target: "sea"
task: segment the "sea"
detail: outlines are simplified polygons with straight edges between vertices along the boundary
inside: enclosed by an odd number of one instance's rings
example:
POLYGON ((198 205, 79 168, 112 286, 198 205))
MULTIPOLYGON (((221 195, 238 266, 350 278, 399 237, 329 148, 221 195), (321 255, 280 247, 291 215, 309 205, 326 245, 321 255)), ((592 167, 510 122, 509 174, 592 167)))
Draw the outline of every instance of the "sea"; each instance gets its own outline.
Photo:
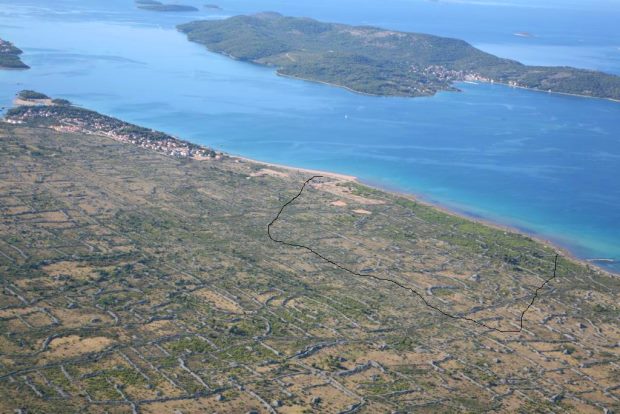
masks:
POLYGON ((596 264, 620 273, 620 102, 516 89, 501 85, 460 83, 461 92, 443 92, 428 98, 369 97, 330 86, 276 76, 273 69, 232 60, 190 42, 174 26, 197 19, 220 19, 239 14, 273 10, 282 14, 461 38, 486 51, 529 64, 574 66, 620 74, 620 0, 213 0, 221 9, 204 8, 204 0, 169 0, 201 8, 198 12, 164 13, 137 9, 132 0, 0 0, 0 37, 11 41, 24 50, 23 59, 32 69, 25 71, 0 71, 0 106, 6 111, 18 90, 31 89, 134 123, 159 130, 233 154, 264 161, 354 175, 364 182, 408 193, 466 215, 509 226, 550 241, 583 259, 610 259, 596 264))

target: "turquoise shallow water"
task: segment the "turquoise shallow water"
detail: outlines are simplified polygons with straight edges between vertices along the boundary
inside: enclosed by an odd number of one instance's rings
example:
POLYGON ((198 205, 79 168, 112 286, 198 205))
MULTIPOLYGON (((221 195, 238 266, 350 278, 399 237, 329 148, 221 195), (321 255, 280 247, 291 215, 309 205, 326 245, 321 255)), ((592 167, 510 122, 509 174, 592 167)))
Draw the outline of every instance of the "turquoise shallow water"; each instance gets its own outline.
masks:
MULTIPOLYGON (((372 184, 415 193, 456 210, 520 228, 563 245, 579 257, 620 259, 620 129, 620 103, 527 91, 495 85, 460 84, 463 93, 441 93, 434 97, 414 99, 366 97, 323 85, 277 77, 272 70, 242 63, 209 53, 174 30, 175 24, 198 18, 217 18, 230 14, 269 10, 324 19, 457 36, 493 52, 537 64, 569 64, 620 73, 620 36, 613 22, 620 21, 620 4, 610 1, 548 3, 542 9, 537 2, 429 2, 413 0, 378 1, 339 1, 289 2, 273 0, 222 1, 223 12, 164 14, 134 10, 131 0, 23 0, 19 2, 0 0, 0 37, 10 39, 25 50, 24 60, 33 68, 28 71, 0 71, 0 104, 7 107, 16 91, 27 88, 70 99, 77 104, 233 153, 268 161, 353 174, 372 184), (530 31, 535 37, 522 39, 512 34, 517 31, 530 31)), ((610 264, 612 270, 620 271, 620 265, 610 264)))

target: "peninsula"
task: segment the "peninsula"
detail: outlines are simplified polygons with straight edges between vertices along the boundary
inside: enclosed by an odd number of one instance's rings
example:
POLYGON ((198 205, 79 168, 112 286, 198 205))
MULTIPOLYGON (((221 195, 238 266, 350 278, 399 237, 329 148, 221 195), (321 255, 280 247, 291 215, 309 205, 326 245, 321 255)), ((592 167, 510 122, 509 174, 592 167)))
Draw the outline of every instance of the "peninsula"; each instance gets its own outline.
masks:
POLYGON ((30 67, 21 61, 20 56, 23 52, 23 51, 12 44, 12 43, 2 39, 0 39, 0 68, 9 69, 27 69, 30 67))
POLYGON ((320 22, 309 18, 286 17, 276 13, 267 12, 248 16, 237 16, 222 20, 197 21, 181 25, 177 28, 187 35, 190 40, 204 45, 212 51, 224 54, 236 59, 276 67, 278 74, 345 87, 353 91, 372 95, 417 97, 432 95, 441 90, 457 90, 453 83, 459 81, 495 82, 536 90, 620 100, 620 77, 605 73, 568 67, 528 66, 513 60, 500 58, 480 50, 461 40, 418 33, 401 32, 372 27, 320 22))
POLYGON ((19 106, 9 109, 5 117, 5 122, 14 125, 26 124, 31 126, 46 127, 62 132, 67 132, 105 136, 121 142, 129 143, 160 152, 166 155, 202 159, 210 158, 221 159, 224 155, 211 149, 182 140, 161 132, 148 129, 88 110, 72 106, 70 102, 64 99, 51 99, 47 95, 32 91, 23 91, 18 94, 16 101, 19 106))
POLYGON ((501 230, 452 215, 407 197, 374 189, 347 178, 327 174, 308 183, 303 193, 289 203, 312 173, 227 156, 202 158, 171 154, 146 142, 184 143, 168 135, 70 105, 46 105, 48 97, 29 90, 21 99, 36 101, 30 106, 14 108, 0 128, 0 413, 260 413, 519 412, 610 412, 618 410, 620 367, 620 278, 560 255, 556 278, 539 288, 552 275, 557 251, 522 234, 501 230), (269 240, 267 230, 280 210, 281 214, 269 233, 275 238, 310 246, 334 262, 377 279, 357 277, 298 248, 269 240), (519 333, 500 333, 438 312, 425 304, 502 329, 519 329, 519 315, 536 293, 538 297, 519 333), (380 279, 386 276, 419 291, 418 297, 380 279))

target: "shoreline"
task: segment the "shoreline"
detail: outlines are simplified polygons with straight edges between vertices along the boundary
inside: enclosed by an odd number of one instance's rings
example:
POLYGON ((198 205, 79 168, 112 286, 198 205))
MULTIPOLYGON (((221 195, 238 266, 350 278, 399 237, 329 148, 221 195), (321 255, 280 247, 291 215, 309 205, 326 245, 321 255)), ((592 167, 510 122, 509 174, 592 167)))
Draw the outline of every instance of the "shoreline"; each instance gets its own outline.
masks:
MULTIPOLYGON (((185 35, 188 41, 201 46, 209 52, 240 62, 249 64, 261 67, 274 69, 275 75, 280 77, 297 80, 321 84, 332 87, 343 89, 349 92, 365 96, 381 98, 404 98, 411 99, 429 97, 433 97, 442 92, 463 92, 455 87, 456 90, 440 89, 432 94, 412 95, 385 95, 359 91, 347 86, 320 80, 302 77, 281 73, 279 68, 272 65, 260 63, 254 61, 241 59, 228 53, 214 50, 205 44, 189 39, 188 34, 177 29, 177 31, 185 35)), ((484 81, 469 82, 464 80, 455 80, 450 83, 451 86, 457 83, 467 83, 476 84, 483 83, 495 85, 500 85, 530 91, 583 98, 596 99, 620 103, 620 99, 609 98, 586 95, 555 91, 551 91, 528 87, 511 85, 507 83, 492 80, 484 81)))
POLYGON ((326 177, 333 178, 344 181, 354 182, 361 183, 361 181, 355 176, 332 172, 320 170, 304 168, 301 168, 289 165, 267 162, 254 159, 238 155, 227 154, 230 158, 235 160, 239 160, 250 163, 263 165, 269 167, 274 167, 297 172, 303 172, 316 175, 320 175, 326 177))
POLYGON ((396 196, 405 198, 415 202, 438 210, 446 214, 499 230, 522 235, 530 238, 536 242, 552 249, 561 256, 568 260, 591 268, 614 277, 620 277, 620 272, 615 272, 607 268, 602 267, 596 264, 596 262, 610 260, 615 263, 614 259, 588 259, 579 257, 567 248, 537 233, 508 224, 471 214, 463 210, 455 209, 439 202, 430 200, 421 194, 386 188, 378 185, 358 180, 356 182, 365 186, 396 196))
MULTIPOLYGON (((282 73, 278 70, 275 71, 276 76, 289 79, 299 80, 307 82, 316 83, 326 85, 332 87, 343 89, 349 92, 357 94, 371 97, 384 98, 410 98, 429 97, 434 95, 405 96, 407 95, 386 95, 374 94, 366 92, 359 91, 347 86, 342 85, 314 79, 299 77, 294 75, 290 75, 282 73)), ((269 66, 251 62, 260 66, 269 67, 269 66)))
POLYGON ((521 86, 515 85, 511 85, 507 83, 499 82, 495 82, 487 81, 489 82, 480 81, 480 83, 484 83, 498 85, 507 86, 507 87, 529 91, 544 93, 554 95, 552 94, 556 94, 566 96, 570 96, 574 97, 592 99, 603 100, 612 102, 616 103, 620 103, 620 99, 600 97, 563 92, 551 91, 521 86))
POLYGON ((302 172, 319 175, 346 182, 352 182, 398 197, 402 197, 428 207, 436 209, 443 213, 502 231, 523 235, 553 250, 565 259, 586 267, 592 268, 611 277, 620 277, 620 271, 616 272, 598 265, 597 262, 615 261, 613 259, 599 258, 588 259, 578 257, 567 248, 534 232, 518 228, 508 224, 477 216, 450 207, 439 202, 432 201, 420 194, 386 187, 372 183, 351 175, 333 172, 297 167, 290 165, 281 164, 262 161, 238 155, 228 154, 231 159, 281 169, 298 173, 302 172))
MULTIPOLYGON (((604 267, 599 263, 616 263, 615 259, 602 257, 588 258, 582 258, 571 252, 569 247, 566 247, 535 232, 509 224, 480 216, 474 213, 469 213, 465 210, 449 206, 440 202, 431 200, 422 194, 388 187, 347 174, 301 167, 258 160, 240 155, 223 153, 232 160, 277 168, 298 173, 304 173, 323 176, 344 182, 352 182, 398 197, 402 197, 428 207, 436 209, 446 214, 499 230, 522 235, 530 238, 546 247, 550 248, 567 259, 586 267, 595 269, 611 276, 620 277, 620 272, 604 267)), ((198 161, 202 161, 202 158, 193 158, 198 161)), ((17 98, 12 104, 18 104, 17 98)))

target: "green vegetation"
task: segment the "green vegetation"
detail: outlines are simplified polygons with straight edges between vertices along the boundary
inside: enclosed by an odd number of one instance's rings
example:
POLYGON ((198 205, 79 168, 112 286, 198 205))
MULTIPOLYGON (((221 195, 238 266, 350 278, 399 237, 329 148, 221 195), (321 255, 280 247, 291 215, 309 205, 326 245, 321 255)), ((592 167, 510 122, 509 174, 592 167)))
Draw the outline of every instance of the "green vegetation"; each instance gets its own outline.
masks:
POLYGON ((276 13, 262 13, 250 16, 238 16, 222 20, 198 21, 180 25, 178 29, 187 34, 190 40, 206 45, 212 51, 225 54, 240 60, 276 67, 278 74, 338 85, 359 92, 376 95, 405 96, 420 96, 431 95, 441 90, 455 90, 452 82, 466 80, 498 82, 532 89, 614 99, 620 99, 620 77, 593 71, 564 67, 527 66, 513 60, 499 58, 475 48, 464 41, 425 34, 391 31, 373 27, 326 23, 307 18, 285 17, 276 13))
POLYGON ((0 39, 0 68, 13 69, 27 69, 30 67, 22 62, 19 56, 24 52, 15 46, 10 42, 0 39))
POLYGON ((55 98, 57 99, 52 99, 52 104, 62 106, 69 106, 73 104, 68 100, 66 99, 55 98))
POLYGON ((189 351, 195 353, 207 353, 212 351, 212 347, 206 342, 197 338, 184 338, 180 340, 175 342, 170 345, 170 350, 177 352, 184 352, 189 351))
POLYGON ((37 100, 50 99, 49 96, 45 95, 45 94, 30 90, 23 90, 18 93, 17 97, 24 100, 37 100))

